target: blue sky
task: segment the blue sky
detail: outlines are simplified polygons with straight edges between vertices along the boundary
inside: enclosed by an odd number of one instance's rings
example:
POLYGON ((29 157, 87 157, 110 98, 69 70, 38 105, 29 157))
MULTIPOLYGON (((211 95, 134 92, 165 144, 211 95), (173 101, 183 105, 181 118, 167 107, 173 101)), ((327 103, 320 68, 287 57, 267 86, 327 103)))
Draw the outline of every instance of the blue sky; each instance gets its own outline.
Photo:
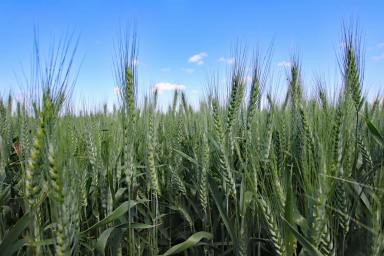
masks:
MULTIPOLYGON (((221 74, 224 87, 224 78, 231 66, 231 48, 239 42, 250 50, 260 48, 262 53, 274 42, 271 69, 271 80, 267 88, 277 95, 283 91, 286 77, 286 69, 285 65, 293 54, 298 55, 302 64, 303 76, 306 88, 311 88, 316 77, 323 77, 330 88, 336 84, 338 72, 336 55, 340 52, 342 23, 351 19, 358 20, 362 32, 362 40, 365 50, 365 90, 371 95, 375 95, 384 83, 384 34, 383 1, 333 1, 329 0, 287 1, 205 1, 201 0, 115 1, 32 1, 2 0, 0 6, 0 94, 7 94, 10 90, 16 95, 26 87, 21 74, 27 71, 31 63, 34 27, 38 29, 43 53, 52 41, 62 38, 70 32, 74 32, 80 35, 75 71, 79 71, 74 98, 76 104, 91 106, 105 102, 111 104, 115 101, 113 67, 114 44, 118 38, 119 28, 136 21, 139 40, 138 68, 140 93, 142 94, 158 83, 164 88, 175 86, 182 86, 190 99, 194 102, 203 95, 209 76, 215 73, 221 74)), ((169 100, 171 92, 165 91, 160 96, 160 102, 164 104, 169 100)))

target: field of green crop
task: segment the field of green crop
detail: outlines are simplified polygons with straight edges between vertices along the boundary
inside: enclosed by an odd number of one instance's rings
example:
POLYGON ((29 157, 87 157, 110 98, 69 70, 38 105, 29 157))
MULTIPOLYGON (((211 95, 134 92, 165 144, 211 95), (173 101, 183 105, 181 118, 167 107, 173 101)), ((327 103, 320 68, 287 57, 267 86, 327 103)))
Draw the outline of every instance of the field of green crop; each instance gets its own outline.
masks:
POLYGON ((373 100, 364 97, 362 57, 357 36, 347 31, 344 35, 344 46, 339 60, 342 83, 340 88, 331 93, 328 85, 321 83, 310 92, 302 83, 299 61, 294 59, 287 76, 287 94, 279 100, 267 91, 269 58, 257 57, 251 60, 241 55, 233 66, 228 93, 223 92, 215 79, 210 80, 207 96, 201 99, 198 109, 192 107, 183 91, 175 91, 173 101, 167 111, 158 111, 156 90, 141 101, 137 93, 136 46, 134 39, 121 44, 116 59, 116 80, 120 86, 119 104, 114 110, 73 112, 69 106, 73 82, 70 75, 73 57, 70 47, 60 47, 47 64, 36 61, 32 89, 34 96, 24 101, 16 101, 9 97, 0 97, 0 255, 301 255, 384 255, 384 101, 380 96, 373 100), (252 69, 252 82, 246 80, 248 69, 252 69))

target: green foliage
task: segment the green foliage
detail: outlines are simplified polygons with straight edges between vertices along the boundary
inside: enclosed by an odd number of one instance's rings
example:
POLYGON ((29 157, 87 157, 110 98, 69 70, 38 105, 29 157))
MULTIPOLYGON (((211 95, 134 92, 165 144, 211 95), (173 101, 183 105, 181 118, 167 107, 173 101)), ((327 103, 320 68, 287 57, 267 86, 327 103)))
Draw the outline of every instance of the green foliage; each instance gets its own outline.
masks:
POLYGON ((248 68, 245 55, 238 59, 232 70, 228 95, 221 102, 219 85, 202 101, 198 110, 192 108, 185 93, 176 90, 170 108, 165 113, 156 108, 158 94, 147 95, 141 108, 137 101, 136 41, 121 43, 116 62, 116 74, 120 89, 120 104, 110 113, 106 109, 75 114, 66 108, 70 95, 69 64, 57 69, 48 69, 39 80, 42 97, 33 98, 31 102, 14 102, 12 97, 0 98, 0 254, 11 255, 286 255, 382 255, 384 251, 384 210, 384 105, 379 97, 372 104, 364 100, 361 59, 354 35, 347 31, 342 65, 343 89, 335 98, 328 97, 324 84, 318 85, 316 98, 307 98, 301 77, 299 61, 295 59, 288 75, 287 94, 281 105, 270 93, 263 97, 270 60, 262 62, 257 60, 248 68), (247 87, 246 70, 252 70, 252 82, 247 87))

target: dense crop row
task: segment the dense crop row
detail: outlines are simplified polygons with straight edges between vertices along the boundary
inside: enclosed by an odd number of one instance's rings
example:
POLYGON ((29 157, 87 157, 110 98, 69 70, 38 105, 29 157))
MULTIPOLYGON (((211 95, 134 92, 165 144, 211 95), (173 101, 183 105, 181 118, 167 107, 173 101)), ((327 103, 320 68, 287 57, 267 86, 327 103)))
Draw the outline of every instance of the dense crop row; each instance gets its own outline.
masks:
POLYGON ((230 91, 226 99, 222 99, 213 80, 209 94, 200 104, 198 112, 190 106, 184 93, 176 91, 168 111, 157 111, 157 92, 147 97, 139 108, 136 94, 137 74, 135 70, 135 42, 121 46, 116 63, 117 81, 120 85, 120 106, 112 113, 104 112, 73 114, 66 106, 72 85, 68 72, 71 67, 71 55, 66 47, 45 67, 37 63, 35 80, 43 93, 32 101, 13 102, 11 97, 0 100, 0 255, 39 255, 170 255, 180 253, 184 255, 384 255, 384 102, 379 98, 369 103, 363 96, 361 63, 358 46, 352 34, 346 33, 343 54, 340 63, 343 81, 340 91, 332 98, 321 85, 312 98, 304 97, 298 62, 294 62, 289 72, 286 98, 279 104, 269 93, 264 93, 268 63, 257 58, 249 68, 244 58, 238 58, 231 73, 230 91), (252 82, 247 86, 245 70, 252 69, 252 82))

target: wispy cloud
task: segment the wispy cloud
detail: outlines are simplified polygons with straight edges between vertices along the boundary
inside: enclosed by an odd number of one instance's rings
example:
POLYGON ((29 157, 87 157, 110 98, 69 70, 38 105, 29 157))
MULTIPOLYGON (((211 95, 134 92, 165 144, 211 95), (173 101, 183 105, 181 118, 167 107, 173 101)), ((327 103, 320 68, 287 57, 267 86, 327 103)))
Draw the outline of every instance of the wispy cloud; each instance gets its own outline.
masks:
POLYGON ((199 53, 194 55, 189 58, 188 61, 190 63, 194 63, 199 65, 204 64, 204 58, 208 56, 209 55, 205 52, 201 52, 199 53))
POLYGON ((383 54, 377 55, 372 57, 371 59, 374 61, 380 61, 384 60, 384 52, 383 54))
POLYGON ((181 68, 181 70, 189 74, 193 73, 195 70, 191 68, 181 68))
POLYGON ((161 68, 160 71, 163 72, 170 72, 171 70, 171 68, 167 67, 163 67, 165 68, 161 68))
POLYGON ((278 63, 277 66, 281 67, 285 67, 288 68, 292 66, 292 63, 289 61, 282 61, 278 63))
POLYGON ((377 48, 384 48, 384 42, 381 42, 377 44, 377 48))
POLYGON ((199 91, 195 89, 190 92, 194 95, 198 95, 199 93, 199 91))
POLYGON ((235 58, 230 58, 220 57, 218 60, 218 62, 220 62, 228 64, 234 64, 235 62, 235 58))
POLYGON ((178 84, 166 82, 158 82, 160 83, 156 83, 153 88, 154 92, 156 90, 160 93, 164 92, 164 91, 185 90, 186 86, 182 84, 178 84))

